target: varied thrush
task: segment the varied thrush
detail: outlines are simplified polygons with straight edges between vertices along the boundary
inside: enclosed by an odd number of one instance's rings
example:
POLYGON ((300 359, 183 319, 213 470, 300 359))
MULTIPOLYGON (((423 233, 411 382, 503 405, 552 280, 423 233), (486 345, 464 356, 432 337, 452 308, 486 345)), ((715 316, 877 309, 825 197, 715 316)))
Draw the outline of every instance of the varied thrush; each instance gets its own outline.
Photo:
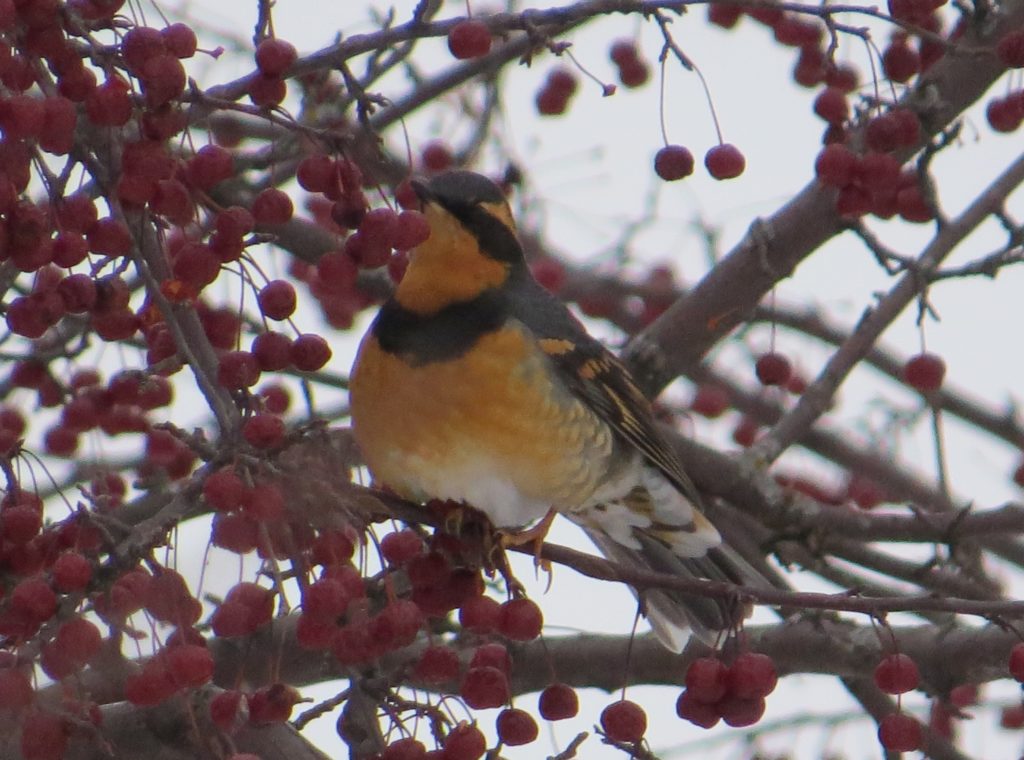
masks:
MULTIPOLYGON (((498 529, 521 528, 544 518, 552 509, 584 528, 603 554, 620 564, 666 573, 736 582, 758 582, 757 572, 722 542, 718 531, 700 511, 700 495, 655 425, 649 404, 622 363, 590 335, 565 305, 534 280, 525 260, 510 208, 501 190, 485 176, 466 171, 451 171, 413 185, 430 226, 430 237, 411 253, 408 267, 393 296, 383 305, 360 345, 351 376, 350 396, 353 431, 375 482, 411 500, 446 499, 465 503, 483 512, 498 529)), ((643 607, 660 641, 680 652, 691 630, 706 642, 737 623, 742 613, 734 602, 651 589, 643 594, 643 607)))

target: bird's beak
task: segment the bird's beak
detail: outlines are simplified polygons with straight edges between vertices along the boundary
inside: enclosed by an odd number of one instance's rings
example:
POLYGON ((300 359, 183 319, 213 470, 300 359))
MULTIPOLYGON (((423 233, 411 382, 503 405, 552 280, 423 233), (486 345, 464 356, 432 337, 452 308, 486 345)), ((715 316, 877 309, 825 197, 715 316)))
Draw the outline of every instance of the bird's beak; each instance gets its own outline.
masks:
POLYGON ((434 196, 426 182, 418 179, 411 179, 410 185, 417 196, 424 205, 429 203, 434 200, 434 196))

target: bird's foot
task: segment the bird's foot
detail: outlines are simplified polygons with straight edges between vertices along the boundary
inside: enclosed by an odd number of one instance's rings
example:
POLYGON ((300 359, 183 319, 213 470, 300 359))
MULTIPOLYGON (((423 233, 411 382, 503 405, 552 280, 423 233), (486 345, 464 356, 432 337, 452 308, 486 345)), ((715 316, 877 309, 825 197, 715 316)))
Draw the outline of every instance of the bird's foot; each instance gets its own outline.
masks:
POLYGON ((498 531, 502 549, 527 545, 532 543, 535 566, 550 573, 550 563, 541 557, 544 540, 551 527, 556 514, 555 509, 550 509, 546 515, 536 524, 523 530, 511 532, 498 531))

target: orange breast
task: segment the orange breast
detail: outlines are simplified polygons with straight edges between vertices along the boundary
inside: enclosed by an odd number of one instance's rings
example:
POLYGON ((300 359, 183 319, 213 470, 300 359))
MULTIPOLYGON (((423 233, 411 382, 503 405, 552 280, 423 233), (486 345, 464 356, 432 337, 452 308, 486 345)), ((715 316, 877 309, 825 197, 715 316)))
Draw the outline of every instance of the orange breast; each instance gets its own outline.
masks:
POLYGON ((372 334, 363 339, 352 374, 350 392, 354 433, 375 479, 411 499, 442 498, 464 501, 487 513, 498 527, 525 524, 544 515, 549 508, 570 509, 584 503, 600 485, 613 449, 612 433, 605 423, 550 377, 547 359, 524 329, 514 325, 482 337, 470 351, 456 360, 411 367, 398 356, 383 352, 372 334))

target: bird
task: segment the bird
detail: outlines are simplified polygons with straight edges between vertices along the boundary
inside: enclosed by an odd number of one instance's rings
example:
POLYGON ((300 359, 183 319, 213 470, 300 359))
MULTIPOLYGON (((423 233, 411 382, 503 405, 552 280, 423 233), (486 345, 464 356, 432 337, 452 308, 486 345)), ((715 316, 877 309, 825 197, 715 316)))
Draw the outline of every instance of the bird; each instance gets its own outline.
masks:
MULTIPOLYGON (((727 545, 703 511, 701 496, 657 426, 648 401, 623 363, 585 328, 564 303, 533 279, 505 193, 491 180, 473 171, 453 170, 411 183, 429 227, 429 237, 409 254, 408 267, 390 298, 383 304, 360 343, 350 375, 349 394, 353 435, 374 482, 415 503, 435 499, 459 501, 483 513, 497 530, 520 531, 558 513, 582 528, 604 556, 622 566, 694 578, 763 585, 763 576, 727 545)), ((692 634, 712 645, 747 614, 736 599, 713 598, 651 588, 637 596, 660 643, 680 653, 692 634)))

